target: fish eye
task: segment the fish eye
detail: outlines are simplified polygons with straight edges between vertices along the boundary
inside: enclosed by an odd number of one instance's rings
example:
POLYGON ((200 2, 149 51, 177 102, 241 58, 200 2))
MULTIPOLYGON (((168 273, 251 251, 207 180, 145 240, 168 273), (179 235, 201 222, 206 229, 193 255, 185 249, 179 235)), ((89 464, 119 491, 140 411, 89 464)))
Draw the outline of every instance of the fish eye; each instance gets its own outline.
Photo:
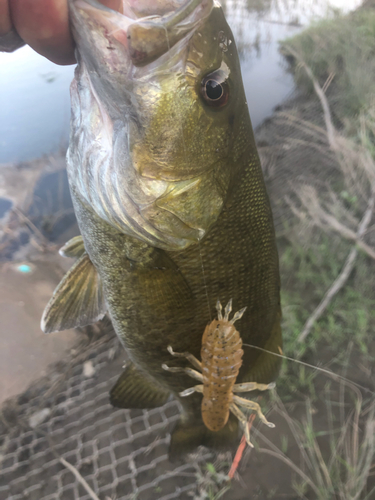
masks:
POLYGON ((219 108, 224 106, 227 102, 229 97, 229 88, 225 76, 222 71, 218 70, 205 76, 202 80, 201 85, 201 94, 206 103, 210 106, 219 108))

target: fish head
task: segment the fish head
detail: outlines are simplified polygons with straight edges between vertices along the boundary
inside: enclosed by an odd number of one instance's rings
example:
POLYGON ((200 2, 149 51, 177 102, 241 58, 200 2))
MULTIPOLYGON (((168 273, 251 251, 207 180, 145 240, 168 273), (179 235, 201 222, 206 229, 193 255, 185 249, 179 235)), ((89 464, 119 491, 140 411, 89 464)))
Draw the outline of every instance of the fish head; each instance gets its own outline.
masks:
POLYGON ((242 128, 248 115, 236 46, 220 5, 214 0, 157 0, 122 0, 120 12, 111 10, 95 0, 71 0, 70 5, 73 33, 77 46, 78 67, 71 87, 72 103, 72 121, 70 146, 68 154, 68 170, 71 183, 82 198, 89 203, 98 215, 121 231, 154 246, 168 250, 180 250, 200 241, 219 217, 237 171, 238 159, 246 147, 242 128))

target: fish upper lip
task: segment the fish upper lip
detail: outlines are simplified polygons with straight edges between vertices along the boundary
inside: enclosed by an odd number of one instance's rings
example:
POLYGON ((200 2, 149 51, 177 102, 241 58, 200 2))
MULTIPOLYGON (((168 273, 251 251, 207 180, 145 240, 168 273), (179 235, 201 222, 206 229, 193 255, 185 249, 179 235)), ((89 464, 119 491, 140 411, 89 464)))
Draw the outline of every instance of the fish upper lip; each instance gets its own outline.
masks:
POLYGON ((142 18, 129 25, 127 34, 129 54, 134 65, 143 65, 151 62, 169 50, 173 46, 182 39, 200 23, 204 17, 210 13, 213 7, 213 0, 188 0, 179 8, 173 12, 161 17, 147 18, 142 18), (200 6, 202 12, 194 14, 200 6), (193 18, 189 21, 189 17, 193 18))
POLYGON ((162 16, 158 15, 151 15, 139 18, 129 16, 131 9, 129 8, 126 14, 121 13, 107 7, 95 0, 70 0, 74 10, 79 9, 90 12, 91 16, 105 26, 107 30, 107 36, 112 37, 127 48, 132 63, 136 66, 142 66, 153 61, 168 51, 173 46, 195 28, 211 11, 214 5, 214 0, 188 0, 177 9, 162 16))

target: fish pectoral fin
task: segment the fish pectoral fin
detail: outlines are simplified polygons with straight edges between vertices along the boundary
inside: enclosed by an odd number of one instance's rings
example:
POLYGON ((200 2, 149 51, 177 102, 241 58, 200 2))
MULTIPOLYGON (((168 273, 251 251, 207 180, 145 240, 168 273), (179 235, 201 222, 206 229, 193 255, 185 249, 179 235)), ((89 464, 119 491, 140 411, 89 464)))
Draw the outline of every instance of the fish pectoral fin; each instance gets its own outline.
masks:
POLYGON ((77 327, 82 327, 96 322, 103 318, 107 309, 103 294, 101 281, 99 276, 87 253, 85 251, 63 278, 55 290, 52 297, 46 307, 43 314, 41 322, 41 329, 46 333, 64 330, 77 327))
POLYGON ((85 249, 83 239, 81 235, 74 237, 67 242, 66 242, 64 246, 60 248, 59 252, 61 256, 66 257, 74 258, 78 258, 82 256, 85 252, 85 249))
POLYGON ((169 397, 170 393, 156 384, 149 378, 136 368, 132 362, 128 361, 123 372, 120 376, 110 392, 110 403, 114 406, 119 408, 134 409, 142 409, 155 408, 161 406, 166 403, 169 397))

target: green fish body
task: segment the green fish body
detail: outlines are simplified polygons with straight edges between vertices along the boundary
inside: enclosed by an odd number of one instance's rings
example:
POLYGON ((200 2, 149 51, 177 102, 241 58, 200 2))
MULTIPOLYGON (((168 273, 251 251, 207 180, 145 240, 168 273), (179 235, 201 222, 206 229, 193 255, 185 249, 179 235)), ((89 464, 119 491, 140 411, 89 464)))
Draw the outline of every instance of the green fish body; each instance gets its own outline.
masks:
MULTIPOLYGON (((186 360, 171 358, 167 346, 178 352, 188 351, 199 359, 203 333, 207 324, 215 317, 215 306, 218 299, 225 303, 232 299, 235 310, 247 306, 247 310, 237 325, 244 344, 253 344, 276 353, 280 353, 281 341, 278 258, 271 209, 265 188, 242 83, 238 56, 233 37, 218 3, 210 1, 179 2, 175 11, 138 18, 134 6, 123 14, 111 11, 93 0, 79 1, 72 0, 70 6, 79 62, 72 86, 72 128, 68 160, 68 172, 74 206, 83 240, 78 237, 63 247, 61 254, 78 257, 76 263, 57 288, 43 315, 42 328, 47 332, 89 324, 108 314, 130 360, 111 394, 112 404, 126 408, 150 408, 164 404, 171 393, 180 400, 184 410, 171 442, 171 453, 187 451, 200 444, 215 447, 229 447, 237 442, 237 421, 231 418, 223 430, 216 433, 204 428, 200 412, 202 395, 196 394, 183 399, 178 394, 193 384, 186 373, 168 373, 161 366, 190 366, 186 360)), ((243 363, 236 382, 268 383, 275 379, 279 366, 278 357, 244 346, 243 363)))

